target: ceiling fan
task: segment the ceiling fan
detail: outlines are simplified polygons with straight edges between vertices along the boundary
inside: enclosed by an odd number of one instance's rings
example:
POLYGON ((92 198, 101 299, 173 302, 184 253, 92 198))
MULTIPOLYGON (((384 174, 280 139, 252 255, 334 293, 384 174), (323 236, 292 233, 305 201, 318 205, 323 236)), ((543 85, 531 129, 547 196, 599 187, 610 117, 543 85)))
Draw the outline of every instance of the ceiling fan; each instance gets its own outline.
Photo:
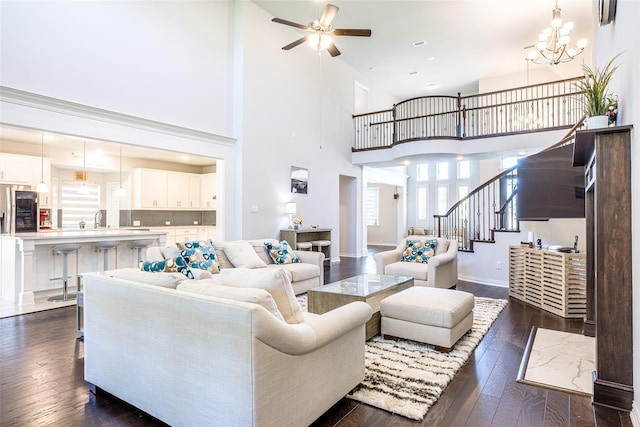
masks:
POLYGON ((371 37, 371 29, 333 29, 330 24, 335 17, 339 9, 336 5, 327 4, 321 18, 314 20, 307 25, 298 24, 293 22, 278 18, 273 18, 272 21, 278 23, 309 31, 309 34, 283 47, 282 50, 289 50, 305 42, 319 51, 326 49, 332 57, 340 55, 341 53, 332 41, 331 35, 340 36, 350 36, 371 37))

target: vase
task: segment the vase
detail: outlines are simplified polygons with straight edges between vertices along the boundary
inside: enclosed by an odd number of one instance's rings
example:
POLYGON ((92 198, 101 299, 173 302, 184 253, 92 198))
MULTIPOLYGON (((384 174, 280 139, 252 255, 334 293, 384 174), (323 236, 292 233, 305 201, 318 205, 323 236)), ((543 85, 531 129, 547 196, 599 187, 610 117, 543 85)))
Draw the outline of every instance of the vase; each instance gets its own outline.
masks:
POLYGON ((587 128, 590 129, 604 128, 608 127, 608 116, 604 115, 601 115, 597 116, 589 117, 586 119, 587 123, 587 128))

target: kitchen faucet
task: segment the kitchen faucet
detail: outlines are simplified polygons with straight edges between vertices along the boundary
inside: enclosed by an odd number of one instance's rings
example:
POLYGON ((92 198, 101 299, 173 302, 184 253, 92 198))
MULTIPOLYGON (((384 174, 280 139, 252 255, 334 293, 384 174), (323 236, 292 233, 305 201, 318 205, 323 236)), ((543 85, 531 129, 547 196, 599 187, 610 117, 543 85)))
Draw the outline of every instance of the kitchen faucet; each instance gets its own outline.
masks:
POLYGON ((100 228, 103 217, 102 213, 99 209, 95 214, 94 217, 94 227, 95 229, 100 228))

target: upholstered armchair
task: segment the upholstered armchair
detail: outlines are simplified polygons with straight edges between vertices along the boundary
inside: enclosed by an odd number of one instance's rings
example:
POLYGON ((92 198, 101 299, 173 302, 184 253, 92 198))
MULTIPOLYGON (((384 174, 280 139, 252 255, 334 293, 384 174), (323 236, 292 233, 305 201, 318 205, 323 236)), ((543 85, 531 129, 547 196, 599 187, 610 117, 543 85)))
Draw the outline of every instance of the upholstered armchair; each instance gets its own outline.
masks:
POLYGON ((374 257, 377 267, 377 274, 410 276, 414 278, 414 285, 441 288, 451 288, 457 284, 457 261, 458 247, 456 241, 442 238, 433 239, 422 236, 411 236, 402 240, 395 249, 378 253, 374 257), (407 246, 407 241, 413 241, 436 242, 428 261, 424 262, 411 253, 412 249, 407 246))

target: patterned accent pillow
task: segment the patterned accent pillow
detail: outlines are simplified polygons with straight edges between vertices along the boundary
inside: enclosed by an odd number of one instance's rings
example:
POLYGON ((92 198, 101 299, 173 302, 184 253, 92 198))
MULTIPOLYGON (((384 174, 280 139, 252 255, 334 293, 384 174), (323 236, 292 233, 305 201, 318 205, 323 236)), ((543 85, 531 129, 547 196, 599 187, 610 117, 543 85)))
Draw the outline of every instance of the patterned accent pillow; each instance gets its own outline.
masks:
POLYGON ((211 240, 203 240, 201 241, 196 241, 178 242, 176 245, 180 251, 181 255, 186 261, 189 267, 198 269, 207 270, 213 274, 218 274, 220 271, 220 266, 217 260, 213 244, 211 240))
POLYGON ((437 243, 437 239, 419 240, 410 240, 408 239, 403 253, 401 261, 408 262, 427 263, 429 259, 435 255, 435 250, 437 243))
POLYGON ((291 249, 287 241, 283 240, 277 246, 270 242, 264 242, 265 249, 271 258, 276 264, 281 264, 298 263, 301 261, 299 259, 291 249))
POLYGON ((194 279, 193 273, 190 269, 183 257, 175 257, 158 261, 144 262, 141 267, 141 270, 151 272, 169 272, 173 273, 178 272, 183 274, 190 279, 194 279))

